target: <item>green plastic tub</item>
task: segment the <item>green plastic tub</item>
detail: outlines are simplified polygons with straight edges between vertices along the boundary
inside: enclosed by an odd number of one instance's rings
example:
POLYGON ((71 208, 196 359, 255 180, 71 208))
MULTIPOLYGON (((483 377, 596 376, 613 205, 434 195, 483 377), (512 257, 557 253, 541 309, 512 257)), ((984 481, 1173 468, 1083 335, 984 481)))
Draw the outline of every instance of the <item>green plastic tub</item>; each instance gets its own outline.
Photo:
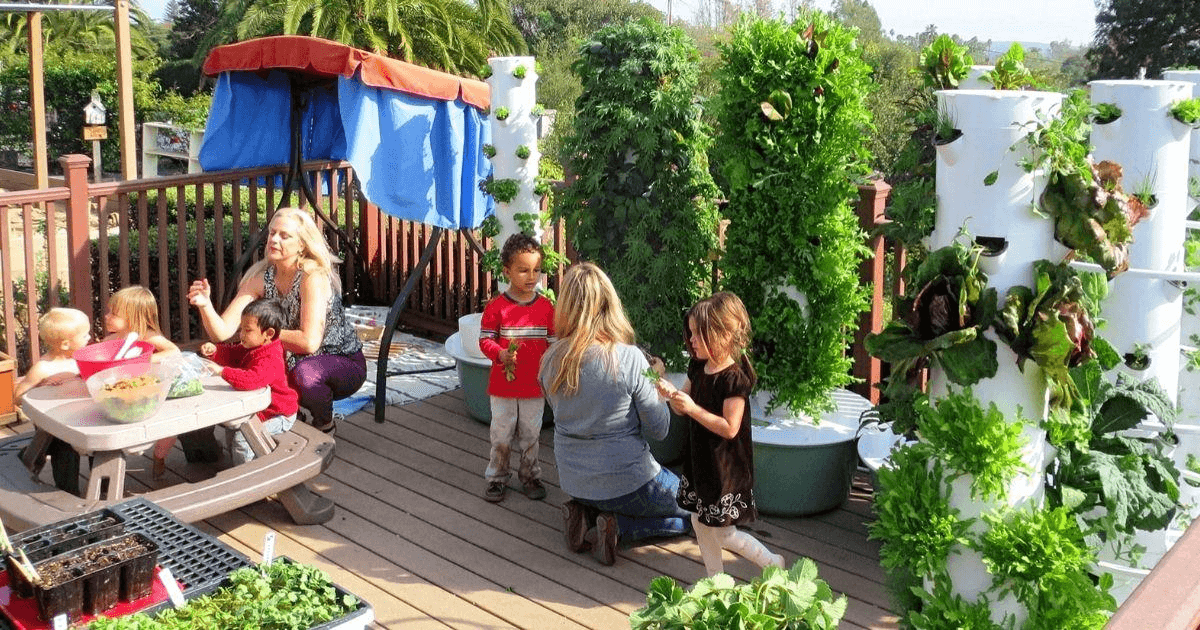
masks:
MULTIPOLYGON (((466 407, 470 416, 481 423, 490 425, 491 417, 489 396, 487 392, 491 363, 487 358, 481 359, 468 354, 463 349, 459 333, 455 333, 448 338, 445 344, 446 352, 455 359, 458 376, 463 390, 466 407)), ((543 427, 553 425, 553 413, 547 403, 543 413, 543 427)))
POLYGON ((758 509, 765 514, 785 516, 801 516, 823 512, 837 508, 848 498, 858 461, 857 434, 860 415, 871 407, 868 400, 847 390, 837 390, 831 394, 837 407, 835 411, 826 413, 815 423, 810 419, 789 414, 786 409, 777 409, 771 414, 765 414, 765 406, 771 395, 764 393, 757 394, 751 402, 756 480, 754 494, 758 509))

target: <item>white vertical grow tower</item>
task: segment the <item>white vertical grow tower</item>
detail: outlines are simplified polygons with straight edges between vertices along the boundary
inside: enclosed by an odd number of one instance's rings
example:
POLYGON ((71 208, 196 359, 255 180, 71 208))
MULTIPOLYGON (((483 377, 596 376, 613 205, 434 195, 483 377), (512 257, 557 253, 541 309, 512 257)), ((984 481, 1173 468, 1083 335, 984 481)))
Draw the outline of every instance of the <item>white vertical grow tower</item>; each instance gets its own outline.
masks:
MULTIPOLYGON (((1188 371, 1184 369, 1179 373, 1179 415, 1178 419, 1180 435, 1200 433, 1200 371, 1188 371)), ((1188 194, 1186 216, 1190 217, 1200 202, 1200 130, 1192 130, 1188 163, 1188 194)), ((1189 313, 1186 294, 1181 325, 1181 342, 1185 349, 1181 360, 1196 351, 1197 340, 1192 337, 1200 335, 1200 313, 1195 312, 1200 304, 1195 305, 1189 313)), ((1164 79, 1191 83, 1191 97, 1200 99, 1200 70, 1170 70, 1162 72, 1164 79)), ((1188 230, 1200 229, 1200 224, 1188 221, 1188 230)), ((1200 451, 1200 434, 1196 440, 1200 451)), ((1193 452, 1192 455, 1200 456, 1200 452, 1193 452)), ((1193 490, 1189 486, 1181 491, 1193 490)), ((1187 453, 1181 453, 1185 458, 1187 453)))
MULTIPOLYGON (((937 147, 936 189, 938 202, 935 229, 930 238, 931 250, 950 245, 963 227, 979 242, 990 243, 990 252, 980 263, 1001 299, 1012 285, 1032 285, 1034 261, 1059 257, 1065 252, 1053 239, 1051 223, 1032 214, 1030 203, 1045 187, 1044 175, 1026 172, 1019 164, 1024 144, 1017 144, 1035 122, 1050 116, 1062 102, 1062 94, 1030 91, 958 90, 937 92, 940 115, 949 116, 961 136, 937 147), (990 186, 983 183, 990 172, 997 171, 996 181, 990 186)), ((1018 369, 1015 355, 1002 340, 997 343, 999 368, 995 377, 976 384, 971 391, 985 409, 993 402, 1011 422, 1022 417, 1032 422, 1023 428, 1025 472, 1016 475, 1007 490, 1004 506, 1040 508, 1043 491, 1042 475, 1046 458, 1045 431, 1037 425, 1047 414, 1047 392, 1041 370, 1029 361, 1023 372, 1018 369)), ((953 591, 967 599, 976 599, 991 586, 992 578, 978 553, 960 546, 946 561, 953 591)), ((952 482, 950 502, 964 519, 974 517, 1001 505, 977 500, 970 496, 970 479, 964 476, 952 482)), ((1007 613, 1015 616, 1018 628, 1027 616, 1024 609, 1011 595, 992 604, 992 619, 999 624, 1007 613)), ((947 382, 940 370, 931 370, 930 397, 934 400, 947 394, 947 382)))
MULTIPOLYGON (((529 56, 491 57, 489 63, 492 73, 487 82, 491 89, 491 109, 489 117, 495 154, 492 158, 494 180, 515 180, 519 186, 516 196, 509 202, 497 201, 496 215, 501 225, 496 247, 500 247, 509 236, 520 231, 515 215, 524 213, 537 214, 540 210, 540 197, 535 191, 540 155, 537 144, 537 117, 533 113, 536 103, 536 83, 538 78, 534 57, 529 56), (523 148, 528 151, 527 157, 522 157, 517 153, 523 148), (505 112, 507 116, 501 120, 500 115, 505 112)), ((540 241, 544 228, 538 221, 534 238, 540 241)))
POLYGON ((1090 82, 1092 103, 1111 103, 1121 109, 1121 116, 1111 123, 1094 125, 1092 136, 1095 161, 1111 160, 1123 166, 1122 186, 1127 193, 1151 194, 1155 200, 1148 217, 1133 228, 1134 245, 1130 249, 1130 270, 1114 279, 1102 315, 1109 322, 1102 333, 1121 355, 1143 355, 1150 360, 1144 370, 1133 370, 1124 365, 1120 369, 1140 379, 1157 378, 1174 403, 1177 397, 1180 347, 1180 319, 1182 312, 1182 288, 1163 272, 1183 272, 1183 246, 1187 208, 1187 173, 1189 128, 1169 115, 1172 104, 1190 97, 1191 85, 1178 81, 1117 80, 1090 82))
MULTIPOLYGON (((1170 115, 1172 105, 1191 96, 1191 85, 1180 81, 1114 80, 1090 82, 1091 102, 1117 105, 1122 114, 1115 121, 1094 125, 1092 134, 1093 156, 1096 161, 1111 160, 1122 166, 1122 187, 1128 194, 1151 195, 1150 215, 1133 228, 1134 243, 1130 249, 1130 269, 1111 281, 1109 294, 1102 306, 1102 316, 1108 323, 1101 332, 1122 356, 1148 358, 1148 363, 1135 369, 1124 363, 1117 369, 1139 380, 1156 378, 1173 402, 1177 400, 1180 369, 1181 324, 1183 292, 1179 281, 1184 270, 1183 244, 1188 210, 1187 183, 1189 129, 1170 115)), ((1113 558, 1114 551, 1109 545, 1099 551, 1103 568, 1114 575, 1113 596, 1121 603, 1179 536, 1180 531, 1171 528, 1152 532, 1137 531, 1134 542, 1147 548, 1135 568, 1113 558)), ((1200 434, 1180 431, 1178 453, 1200 448, 1196 441, 1200 434)), ((1185 462, 1175 461, 1180 470, 1185 462)))

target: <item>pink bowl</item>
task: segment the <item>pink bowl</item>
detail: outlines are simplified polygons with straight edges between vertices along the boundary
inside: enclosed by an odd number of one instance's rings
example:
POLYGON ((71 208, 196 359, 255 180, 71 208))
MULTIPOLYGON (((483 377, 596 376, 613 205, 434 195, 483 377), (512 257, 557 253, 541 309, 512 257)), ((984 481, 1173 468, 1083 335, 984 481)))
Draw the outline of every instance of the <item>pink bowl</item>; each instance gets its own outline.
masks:
POLYGON ((149 363, 155 347, 148 342, 139 340, 134 342, 131 348, 138 348, 141 352, 136 356, 118 361, 112 359, 124 343, 124 338, 92 344, 76 350, 73 356, 79 368, 81 378, 86 379, 96 372, 115 366, 142 363, 149 363))

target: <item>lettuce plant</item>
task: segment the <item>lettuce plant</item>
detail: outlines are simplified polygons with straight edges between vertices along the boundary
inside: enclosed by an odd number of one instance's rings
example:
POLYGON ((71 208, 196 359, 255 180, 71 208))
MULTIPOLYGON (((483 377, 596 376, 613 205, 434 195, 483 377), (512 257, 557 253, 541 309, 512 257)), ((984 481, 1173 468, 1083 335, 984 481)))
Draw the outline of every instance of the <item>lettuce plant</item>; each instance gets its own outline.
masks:
POLYGON ((993 402, 985 410, 968 389, 952 390, 944 397, 931 404, 927 401, 919 407, 921 437, 948 466, 959 474, 970 474, 972 497, 983 499, 1005 497, 1007 485, 1017 473, 1027 469, 1021 458, 1021 451, 1025 443, 1020 433, 1027 422, 1021 417, 1008 421, 993 402))
POLYGON ((1035 89, 1039 87, 1036 80, 1031 72, 1024 64, 1025 52, 1022 46, 1017 42, 1013 42, 1008 51, 996 60, 992 70, 985 73, 981 78, 990 83, 998 90, 1008 90, 1035 89))
POLYGON ((982 335, 995 319, 998 299, 995 289, 987 287, 987 278, 978 265, 981 248, 957 240, 950 245, 930 253, 908 278, 907 286, 915 288, 915 293, 901 297, 896 308, 899 318, 890 322, 880 333, 869 335, 865 341, 866 348, 872 355, 893 365, 883 391, 888 401, 881 406, 881 415, 892 419, 893 431, 903 435, 918 426, 919 420, 913 406, 917 398, 916 388, 908 380, 909 372, 928 365, 941 367, 951 383, 968 386, 995 375, 998 368, 995 342, 982 335))
POLYGON ((828 393, 851 382, 848 348, 859 315, 868 304, 856 270, 866 251, 852 204, 857 198, 855 179, 867 173, 867 130, 872 122, 867 102, 872 86, 870 70, 855 39, 855 33, 818 10, 803 10, 793 22, 756 19, 744 14, 720 49, 723 65, 716 71, 721 93, 712 101, 720 132, 714 149, 723 156, 722 169, 729 182, 725 255, 719 263, 725 276, 724 286, 741 297, 753 319, 755 359, 762 389, 773 394, 770 406, 783 406, 815 416, 833 404, 828 393))
POLYGON ((920 69, 926 88, 944 90, 957 88, 960 80, 966 77, 974 61, 968 51, 968 46, 957 44, 948 34, 941 34, 920 52, 920 69))
POLYGON ((910 570, 919 578, 927 578, 944 573, 946 561, 954 544, 967 544, 966 536, 970 522, 959 519, 957 510, 952 509, 948 501, 949 487, 944 466, 928 444, 918 443, 892 451, 890 466, 882 466, 878 472, 879 483, 874 502, 876 519, 869 527, 869 538, 881 540, 880 560, 883 567, 889 570, 910 570))
POLYGON ((1185 124, 1195 127, 1200 128, 1200 98, 1192 98, 1177 102, 1171 107, 1170 114, 1177 120, 1185 124))

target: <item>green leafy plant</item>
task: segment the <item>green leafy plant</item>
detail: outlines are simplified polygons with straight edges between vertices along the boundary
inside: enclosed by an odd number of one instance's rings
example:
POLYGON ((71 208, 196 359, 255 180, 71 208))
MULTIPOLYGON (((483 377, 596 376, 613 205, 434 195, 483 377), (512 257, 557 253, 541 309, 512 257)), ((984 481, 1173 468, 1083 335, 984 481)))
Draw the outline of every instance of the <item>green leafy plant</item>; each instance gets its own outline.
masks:
POLYGON ((1110 103, 1097 103, 1095 106, 1094 123, 1099 124, 1109 124, 1119 119, 1122 114, 1122 110, 1117 105, 1110 103))
MULTIPOLYGON (((1148 209, 1139 199, 1121 190, 1121 166, 1108 160, 1095 165, 1090 156, 1090 130, 1095 111, 1085 90, 1074 90, 1064 100, 1058 116, 1037 122, 1023 140, 1032 150, 1032 157, 1021 161, 1027 173, 1042 169, 1047 175, 1047 185, 1035 204, 1035 209, 1053 220, 1056 240, 1102 266, 1111 278, 1128 268, 1128 250, 1134 226, 1148 215, 1148 209)), ((994 182, 994 175, 990 173, 984 183, 994 182)))
POLYGON ((1006 625, 1000 625, 992 622, 990 603, 986 594, 971 602, 952 591, 949 579, 934 580, 932 591, 918 586, 913 587, 918 599, 916 605, 900 612, 908 627, 914 630, 1003 630, 1007 627, 1011 627, 1011 620, 1006 616, 1006 625))
POLYGON ((743 628, 747 629, 798 628, 831 630, 837 627, 846 610, 848 599, 844 596, 836 597, 826 582, 819 579, 816 565, 811 559, 801 558, 788 570, 770 566, 749 583, 738 585, 730 575, 722 574, 700 580, 688 591, 683 591, 672 578, 663 576, 652 580, 647 595, 647 605, 630 614, 630 627, 634 630, 667 630, 689 628, 743 628))
POLYGON ((563 219, 579 258, 594 261, 608 272, 626 307, 640 343, 676 371, 686 365, 681 334, 685 309, 713 292, 711 259, 717 248, 718 214, 715 200, 720 195, 710 174, 706 149, 709 145, 708 129, 694 100, 699 57, 694 44, 682 31, 645 18, 599 29, 580 49, 580 57, 571 67, 582 83, 572 132, 563 142, 572 173, 579 174, 554 205, 555 214, 563 219))
POLYGON ((941 90, 957 88, 960 80, 966 77, 974 61, 968 51, 968 47, 957 43, 948 34, 942 34, 921 51, 919 71, 923 77, 926 88, 941 90))
POLYGON ((501 106, 495 110, 495 115, 496 119, 502 121, 506 120, 509 116, 510 112, 509 108, 501 106))
POLYGON ((482 190, 488 194, 492 195, 497 201, 504 203, 510 202, 519 194, 520 185, 519 181, 515 179, 496 179, 490 177, 481 182, 482 190))
POLYGON ((1200 98, 1192 98, 1177 102, 1171 107, 1170 112, 1171 116, 1183 123, 1195 127, 1200 128, 1200 98))
POLYGON ((358 607, 358 600, 350 595, 339 596, 328 576, 317 568, 280 559, 265 566, 240 568, 229 575, 230 584, 211 593, 192 599, 183 607, 166 609, 152 618, 143 612, 114 619, 100 617, 87 627, 91 630, 198 630, 208 628, 253 628, 265 630, 305 630, 344 616, 358 607))
POLYGON ((974 245, 964 245, 961 238, 950 245, 931 252, 909 277, 907 285, 915 290, 913 294, 900 297, 897 302, 898 318, 888 323, 880 333, 866 336, 865 347, 871 355, 891 364, 891 372, 882 391, 888 400, 881 406, 880 414, 892 420, 893 430, 899 434, 907 433, 920 424, 914 405, 917 391, 907 378, 913 370, 929 365, 941 368, 951 383, 968 386, 995 375, 998 368, 995 342, 982 335, 995 319, 998 299, 995 289, 988 287, 986 274, 979 268, 978 261, 983 249, 974 245))
POLYGON ((755 336, 753 346, 761 389, 772 394, 768 405, 816 416, 833 405, 829 392, 853 381, 847 352, 859 314, 866 306, 865 292, 858 282, 857 264, 867 254, 852 203, 857 197, 856 178, 866 174, 869 159, 864 131, 872 122, 867 100, 872 86, 871 73, 853 32, 820 11, 805 9, 792 21, 754 19, 745 14, 732 30, 728 41, 719 45, 723 64, 716 72, 722 90, 713 102, 720 133, 715 149, 723 156, 722 171, 728 181, 726 252, 718 264, 725 275, 723 285, 741 297, 751 315, 755 336), (778 116, 768 115, 765 101, 778 116))
POLYGON ((949 486, 943 463, 928 444, 916 443, 892 451, 889 464, 878 469, 879 486, 876 490, 874 505, 876 520, 869 525, 869 538, 881 540, 880 561, 884 569, 911 571, 919 579, 944 573, 946 560, 954 544, 967 544, 967 533, 971 521, 959 519, 958 512, 948 504, 949 486))
POLYGON ((1008 420, 993 402, 985 410, 969 389, 952 390, 933 404, 927 401, 916 410, 920 416, 920 436, 955 473, 950 478, 963 474, 971 475, 971 497, 982 499, 1005 497, 1008 483, 1016 473, 1027 469, 1020 456, 1025 442, 1021 435, 1027 420, 1019 416, 1008 420))
POLYGON ((535 117, 543 116, 545 112, 545 108, 543 104, 537 102, 531 111, 531 115, 535 117))
POLYGON ((1174 422, 1175 408, 1155 379, 1136 381, 1119 373, 1114 384, 1105 378, 1100 363, 1093 361, 1071 369, 1070 374, 1077 396, 1070 411, 1088 431, 1079 439, 1058 443, 1058 466, 1047 485, 1047 500, 1051 505, 1067 507, 1082 515, 1091 542, 1098 545, 1101 540, 1113 540, 1136 529, 1151 531, 1165 527, 1169 522, 1179 497, 1179 472, 1170 458, 1165 455, 1168 444, 1166 436, 1158 434, 1147 436, 1125 434, 1152 414, 1168 427, 1174 422))
POLYGON ((518 65, 513 69, 512 74, 513 78, 522 79, 526 76, 527 70, 524 65, 518 65))
POLYGON ((1099 355, 1105 366, 1111 367, 1115 361, 1115 353, 1108 344, 1095 335, 1095 325, 1090 314, 1099 311, 1099 304, 1107 293, 1107 284, 1100 275, 1078 272, 1065 263, 1056 264, 1043 260, 1034 263, 1034 287, 1014 286, 1010 288, 995 324, 996 334, 1004 340, 1018 357, 1018 365, 1023 367, 1026 361, 1032 360, 1041 368, 1050 392, 1051 412, 1047 423, 1048 437, 1054 445, 1076 439, 1088 428, 1071 411, 1079 394, 1069 373, 1069 369, 1083 364, 1099 355))
POLYGON ((943 144, 951 142, 961 136, 962 132, 957 127, 957 123, 951 112, 940 108, 937 113, 937 117, 935 121, 935 127, 934 140, 935 144, 943 144))
POLYGON ((533 191, 535 195, 541 196, 545 196, 551 192, 551 186, 549 182, 543 181, 538 181, 535 185, 533 191))
POLYGON ((484 144, 481 149, 484 154, 489 158, 493 158, 496 154, 496 149, 494 145, 490 144, 484 144))
POLYGON ((976 545, 993 579, 993 589, 1001 598, 1010 592, 1029 609, 1031 620, 1041 619, 1038 627, 1049 628, 1047 615, 1057 622, 1071 622, 1057 628, 1102 628, 1108 616, 1116 608, 1115 601, 1103 588, 1097 589, 1086 572, 1095 561, 1095 554, 1086 542, 1073 513, 1063 507, 1045 510, 1011 510, 1003 515, 985 513, 984 518, 989 527, 976 545))
POLYGON ((985 72, 981 78, 990 83, 998 90, 1018 90, 1038 87, 1034 76, 1024 64, 1025 52, 1022 46, 1017 42, 1013 42, 1008 51, 996 60, 992 70, 985 72))
POLYGON ((528 158, 530 156, 531 152, 530 148, 525 145, 520 145, 515 149, 515 154, 518 158, 523 160, 528 158))
POLYGON ((493 69, 490 64, 486 64, 481 67, 479 74, 480 77, 485 80, 489 78, 493 75, 493 69))
POLYGON ((644 377, 648 379, 652 383, 657 384, 661 380, 662 376, 652 367, 647 367, 642 373, 644 377))

